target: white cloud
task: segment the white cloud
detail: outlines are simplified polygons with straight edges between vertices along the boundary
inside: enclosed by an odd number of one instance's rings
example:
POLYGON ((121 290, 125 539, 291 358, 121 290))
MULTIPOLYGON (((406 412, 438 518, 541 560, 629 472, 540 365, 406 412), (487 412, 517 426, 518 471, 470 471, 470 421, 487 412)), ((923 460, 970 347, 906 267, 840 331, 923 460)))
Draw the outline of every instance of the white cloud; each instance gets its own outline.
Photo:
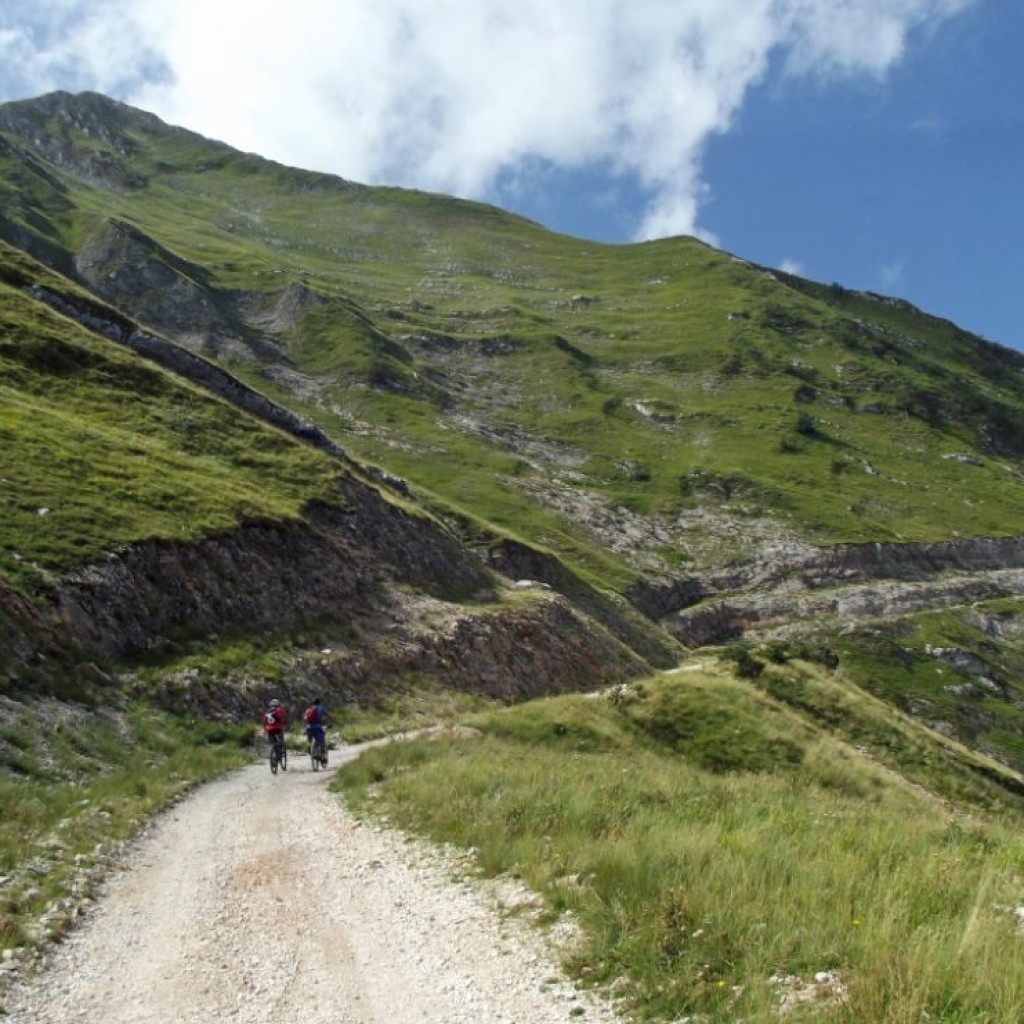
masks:
POLYGON ((729 129, 747 94, 777 58, 790 74, 880 76, 901 58, 910 33, 941 23, 975 0, 515 0, 294 0, 290 5, 251 0, 38 0, 25 11, 0 15, 0 95, 23 95, 55 87, 99 89, 153 111, 169 121, 290 164, 338 173, 353 180, 410 186, 493 200, 499 181, 527 189, 536 167, 582 168, 602 163, 652 197, 636 232, 642 237, 699 231, 702 150, 710 138, 729 129))
POLYGON ((907 275, 905 261, 899 260, 880 267, 878 272, 882 288, 887 292, 894 294, 905 292, 907 284, 907 275))
POLYGON ((782 272, 798 276, 806 276, 803 265, 797 261, 788 258, 782 260, 779 268, 782 272))
POLYGON ((58 88, 74 91, 91 89, 122 97, 145 81, 170 73, 161 62, 158 40, 153 39, 147 21, 136 17, 137 0, 96 0, 92 4, 76 0, 38 0, 31 4, 9 4, 9 9, 0 8, 0 98, 19 98, 58 88))
POLYGON ((941 136, 949 130, 949 124, 944 118, 936 116, 921 118, 911 124, 911 130, 919 135, 934 137, 941 136))

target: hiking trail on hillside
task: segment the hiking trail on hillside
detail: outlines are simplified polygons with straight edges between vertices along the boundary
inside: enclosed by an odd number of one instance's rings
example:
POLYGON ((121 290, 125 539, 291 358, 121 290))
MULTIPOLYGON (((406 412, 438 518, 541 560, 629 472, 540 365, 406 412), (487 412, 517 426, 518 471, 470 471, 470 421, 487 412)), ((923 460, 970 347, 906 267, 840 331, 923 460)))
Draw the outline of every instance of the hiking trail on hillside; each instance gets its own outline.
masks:
MULTIPOLYGON (((315 1024, 551 1024, 580 1019, 605 1024, 618 1020, 608 1005, 574 987, 558 969, 554 949, 535 928, 500 911, 512 904, 531 906, 530 896, 510 885, 467 879, 467 862, 399 833, 356 821, 328 788, 334 770, 313 773, 306 758, 292 757, 289 771, 272 776, 262 761, 202 787, 149 826, 82 925, 49 954, 42 969, 17 981, 3 1001, 11 1024, 124 1024, 293 1021, 315 1024)), ((333 765, 358 756, 359 746, 332 752, 333 765)))

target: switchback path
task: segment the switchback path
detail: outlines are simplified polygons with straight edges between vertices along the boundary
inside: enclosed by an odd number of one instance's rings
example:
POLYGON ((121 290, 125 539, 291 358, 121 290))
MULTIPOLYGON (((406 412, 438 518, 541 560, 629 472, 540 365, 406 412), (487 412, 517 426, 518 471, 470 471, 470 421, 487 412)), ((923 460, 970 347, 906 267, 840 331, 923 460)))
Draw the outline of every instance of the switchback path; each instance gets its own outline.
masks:
MULTIPOLYGON (((327 787, 334 770, 313 774, 306 759, 293 757, 290 770, 273 777, 262 762, 203 787, 155 822, 136 846, 125 869, 113 877, 85 923, 56 948, 41 972, 23 979, 4 999, 11 1024, 181 1024, 293 1022, 328 1024, 560 1024, 573 1019, 609 1024, 616 1019, 610 1010, 564 981, 540 935, 498 913, 495 893, 475 882, 457 881, 454 865, 428 846, 354 820, 327 787)), ((357 755, 358 747, 332 753, 335 763, 357 755)))

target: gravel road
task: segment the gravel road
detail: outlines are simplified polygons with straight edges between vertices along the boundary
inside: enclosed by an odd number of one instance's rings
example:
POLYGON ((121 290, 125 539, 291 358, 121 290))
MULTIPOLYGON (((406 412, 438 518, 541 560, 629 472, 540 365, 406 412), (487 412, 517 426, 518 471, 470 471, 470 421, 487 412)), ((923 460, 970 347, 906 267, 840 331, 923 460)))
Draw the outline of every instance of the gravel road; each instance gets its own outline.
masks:
MULTIPOLYGON (((554 1024, 572 1019, 610 1024, 617 1019, 608 1006, 577 990, 560 975, 550 948, 537 932, 499 912, 498 899, 523 899, 513 891, 458 878, 457 864, 435 850, 392 831, 356 822, 327 788, 334 769, 313 774, 307 760, 294 757, 289 772, 272 776, 264 764, 251 766, 198 790, 148 828, 83 924, 52 952, 42 971, 19 982, 4 1000, 11 1024, 191 1024, 195 1022, 341 1024, 554 1024)), ((358 747, 332 753, 335 763, 357 755, 358 747)))

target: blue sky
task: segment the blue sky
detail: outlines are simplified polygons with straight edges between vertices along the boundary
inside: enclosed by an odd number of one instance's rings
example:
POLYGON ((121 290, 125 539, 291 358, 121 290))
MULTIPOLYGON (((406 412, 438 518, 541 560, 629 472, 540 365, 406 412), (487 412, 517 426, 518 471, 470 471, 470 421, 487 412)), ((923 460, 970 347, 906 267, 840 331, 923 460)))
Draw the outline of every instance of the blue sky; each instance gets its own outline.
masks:
POLYGON ((294 0, 286 7, 263 0, 47 0, 0 0, 0 101, 60 89, 101 91, 244 150, 363 182, 423 188, 492 202, 570 234, 614 243, 690 232, 745 258, 823 281, 895 295, 995 341, 1024 350, 1024 328, 1017 317, 1018 237, 1024 229, 1024 70, 1024 4, 1019 0, 516 0, 294 0))

